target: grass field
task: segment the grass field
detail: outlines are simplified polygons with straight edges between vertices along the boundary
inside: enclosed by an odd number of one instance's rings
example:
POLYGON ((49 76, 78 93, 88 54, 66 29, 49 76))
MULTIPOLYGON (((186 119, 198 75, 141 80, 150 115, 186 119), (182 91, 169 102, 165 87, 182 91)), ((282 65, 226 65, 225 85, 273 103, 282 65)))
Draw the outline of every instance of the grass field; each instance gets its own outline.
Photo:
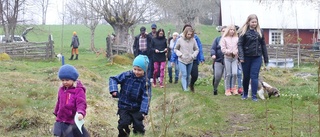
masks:
MULTIPOLYGON (((271 136, 283 137, 292 136, 309 136, 315 137, 319 136, 318 81, 317 64, 302 64, 299 68, 285 69, 274 68, 270 69, 262 69, 261 76, 270 84, 278 88, 282 94, 280 98, 273 98, 263 101, 254 102, 250 100, 241 101, 240 96, 224 96, 223 91, 223 81, 219 86, 219 92, 218 96, 213 96, 211 83, 212 79, 211 61, 206 61, 199 69, 200 77, 196 83, 196 93, 182 91, 180 84, 171 84, 167 83, 164 89, 158 88, 151 89, 153 93, 150 109, 150 113, 146 122, 146 137, 166 136, 171 137, 199 137, 236 136, 258 137, 271 136)), ((57 72, 62 63, 55 59, 47 61, 18 60, 0 61, 0 87, 1 91, 0 102, 0 129, 1 137, 19 137, 24 136, 40 137, 51 136, 50 131, 55 119, 52 113, 56 102, 58 87, 60 83, 57 77, 57 72)), ((79 60, 73 61, 66 60, 66 64, 72 64, 77 68, 80 74, 79 78, 87 88, 88 112, 85 125, 92 135, 96 137, 113 137, 117 135, 117 100, 112 98, 108 92, 108 77, 132 68, 131 64, 125 65, 111 63, 102 56, 97 57, 89 50, 89 43, 84 39, 89 36, 89 30, 81 26, 65 26, 65 31, 63 42, 65 46, 61 47, 61 26, 40 26, 35 29, 43 32, 28 34, 30 41, 46 41, 48 32, 52 31, 55 41, 55 51, 61 50, 67 56, 72 32, 76 29, 83 45, 80 50, 79 60)), ((105 26, 100 26, 96 34, 96 44, 104 44, 106 35, 111 31, 105 26)), ((213 29, 214 27, 203 26, 200 37, 203 40, 207 39, 202 35, 210 33, 209 28, 213 29)), ((131 61, 130 56, 122 55, 125 59, 131 61)), ((212 43, 209 39, 205 43, 212 43)))

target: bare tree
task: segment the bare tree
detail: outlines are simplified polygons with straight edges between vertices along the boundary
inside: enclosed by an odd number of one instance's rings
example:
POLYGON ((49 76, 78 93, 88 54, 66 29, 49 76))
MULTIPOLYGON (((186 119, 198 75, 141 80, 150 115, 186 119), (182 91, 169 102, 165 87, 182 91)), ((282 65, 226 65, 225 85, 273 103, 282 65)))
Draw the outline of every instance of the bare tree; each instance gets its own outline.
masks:
POLYGON ((33 0, 33 5, 35 5, 35 8, 39 11, 41 11, 42 25, 45 25, 46 23, 46 17, 48 8, 50 4, 50 0, 33 0))
POLYGON ((22 6, 25 2, 27 0, 0 0, 0 13, 1 25, 3 26, 3 30, 5 33, 5 34, 7 38, 10 34, 11 35, 11 39, 13 38, 14 34, 18 21, 18 16, 20 11, 22 11, 22 6))
POLYGON ((96 5, 101 5, 99 6, 104 7, 101 10, 96 7, 95 7, 97 12, 101 13, 106 21, 110 24, 115 32, 116 36, 116 43, 122 43, 126 41, 127 37, 129 34, 128 32, 130 27, 139 22, 145 15, 144 16, 145 10, 149 8, 150 2, 149 2, 145 0, 138 1, 130 0, 95 0, 96 5))
POLYGON ((81 20, 85 25, 85 26, 89 28, 91 32, 91 51, 96 51, 94 43, 94 40, 95 30, 98 24, 102 17, 93 7, 97 8, 96 9, 100 7, 96 6, 93 0, 73 0, 68 3, 67 8, 71 15, 81 20), (74 8, 74 7, 78 7, 79 8, 74 8))
POLYGON ((175 0, 171 1, 163 0, 154 0, 152 1, 158 5, 158 6, 163 8, 167 10, 171 13, 175 14, 184 24, 189 24, 194 25, 197 18, 206 13, 210 12, 212 9, 209 8, 214 8, 214 5, 216 0, 203 0, 200 2, 201 1, 189 0, 175 0))

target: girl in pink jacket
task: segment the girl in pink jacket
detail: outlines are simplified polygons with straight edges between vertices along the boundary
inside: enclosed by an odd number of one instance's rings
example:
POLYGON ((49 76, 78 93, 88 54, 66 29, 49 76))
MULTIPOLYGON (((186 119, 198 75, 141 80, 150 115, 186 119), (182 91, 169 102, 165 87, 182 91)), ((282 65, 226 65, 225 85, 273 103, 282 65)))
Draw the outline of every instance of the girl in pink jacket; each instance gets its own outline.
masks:
POLYGON ((237 95, 238 93, 237 89, 235 86, 237 73, 238 55, 238 49, 237 45, 238 41, 238 36, 236 32, 236 29, 234 25, 229 25, 226 29, 220 41, 221 50, 224 55, 225 69, 225 95, 228 96, 233 95, 231 94, 237 95))
POLYGON ((58 74, 58 76, 62 83, 62 85, 59 89, 58 93, 58 97, 55 109, 53 114, 56 116, 56 121, 54 125, 54 136, 65 137, 89 137, 89 133, 82 124, 81 132, 75 124, 75 119, 83 120, 86 115, 86 110, 87 106, 86 99, 86 89, 78 79, 79 74, 75 67, 67 64, 60 67, 58 74), (78 113, 78 115, 75 114, 78 113))

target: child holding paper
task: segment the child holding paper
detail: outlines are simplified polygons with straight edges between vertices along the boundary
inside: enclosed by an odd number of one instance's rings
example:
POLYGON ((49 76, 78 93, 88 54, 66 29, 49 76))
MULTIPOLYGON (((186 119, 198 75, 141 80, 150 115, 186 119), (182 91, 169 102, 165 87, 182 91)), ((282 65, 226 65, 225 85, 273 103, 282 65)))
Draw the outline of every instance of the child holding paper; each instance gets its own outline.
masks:
POLYGON ((60 67, 58 74, 58 76, 62 83, 62 85, 59 89, 58 93, 58 97, 55 109, 53 114, 56 116, 56 121, 54 125, 54 136, 65 137, 90 137, 88 132, 82 124, 81 130, 80 131, 75 123, 75 119, 83 120, 86 115, 86 110, 87 106, 86 99, 86 89, 78 79, 79 74, 75 67, 67 64, 60 67))
POLYGON ((151 96, 151 84, 149 80, 147 80, 146 74, 147 68, 149 61, 148 57, 144 55, 138 55, 133 62, 133 70, 124 72, 116 76, 111 76, 109 79, 109 90, 111 95, 115 98, 119 98, 118 105, 118 116, 119 114, 118 128, 119 132, 118 137, 128 137, 130 134, 129 124, 130 126, 133 122, 133 133, 140 134, 144 135, 145 131, 143 123, 144 118, 148 113, 151 96), (118 84, 122 85, 121 86, 120 93, 118 89, 118 84))

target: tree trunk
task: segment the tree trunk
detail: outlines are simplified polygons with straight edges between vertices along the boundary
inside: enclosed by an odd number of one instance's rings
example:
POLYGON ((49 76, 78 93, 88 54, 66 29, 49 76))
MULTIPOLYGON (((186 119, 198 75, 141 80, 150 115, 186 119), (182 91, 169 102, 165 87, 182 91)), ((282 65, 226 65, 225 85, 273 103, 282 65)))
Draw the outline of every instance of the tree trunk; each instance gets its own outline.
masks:
POLYGON ((91 49, 90 47, 91 51, 95 52, 96 51, 94 43, 94 41, 95 29, 90 29, 91 33, 91 44, 90 45, 91 49))
POLYGON ((114 24, 110 24, 113 28, 115 31, 116 36, 116 40, 115 43, 118 44, 124 44, 126 42, 129 28, 131 27, 129 26, 114 24))

